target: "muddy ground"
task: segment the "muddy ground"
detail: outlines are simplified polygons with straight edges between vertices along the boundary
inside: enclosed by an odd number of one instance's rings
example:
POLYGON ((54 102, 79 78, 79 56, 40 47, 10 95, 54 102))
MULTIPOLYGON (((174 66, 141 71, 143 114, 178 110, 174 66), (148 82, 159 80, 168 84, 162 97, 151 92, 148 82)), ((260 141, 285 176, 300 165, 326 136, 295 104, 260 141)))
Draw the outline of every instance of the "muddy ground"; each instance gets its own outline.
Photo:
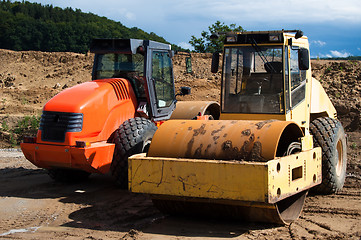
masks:
MULTIPOLYGON (((361 91, 361 63, 357 61, 312 61, 313 75, 321 81, 339 113, 339 118, 345 127, 348 137, 348 171, 344 190, 337 194, 326 196, 308 196, 302 216, 289 226, 280 226, 209 219, 196 219, 165 216, 155 209, 147 196, 129 193, 116 187, 110 176, 92 175, 87 182, 69 185, 52 182, 44 170, 38 169, 24 159, 20 151, 0 150, 0 239, 196 239, 218 239, 222 238, 243 239, 361 239, 361 131, 360 127, 361 91)), ((40 117, 42 107, 50 98, 63 89, 91 79, 92 55, 68 53, 17 52, 0 49, 1 66, 0 64, 0 148, 11 148, 19 142, 21 135, 17 130, 30 131, 31 125, 19 127, 19 122, 26 116, 40 117)), ((186 73, 184 55, 176 55, 174 59, 176 86, 192 86, 192 95, 182 98, 188 100, 218 100, 220 83, 220 74, 210 74, 210 56, 206 54, 194 54, 192 57, 193 73, 186 73)))
POLYGON ((0 152, 0 239, 223 239, 361 239, 361 190, 360 177, 349 174, 343 191, 335 195, 325 196, 308 196, 302 216, 289 226, 281 226, 210 219, 199 219, 174 217, 163 215, 154 208, 150 199, 145 195, 129 193, 116 187, 110 176, 98 175, 92 175, 88 181, 81 183, 68 185, 52 182, 45 171, 34 167, 18 152, 0 152))

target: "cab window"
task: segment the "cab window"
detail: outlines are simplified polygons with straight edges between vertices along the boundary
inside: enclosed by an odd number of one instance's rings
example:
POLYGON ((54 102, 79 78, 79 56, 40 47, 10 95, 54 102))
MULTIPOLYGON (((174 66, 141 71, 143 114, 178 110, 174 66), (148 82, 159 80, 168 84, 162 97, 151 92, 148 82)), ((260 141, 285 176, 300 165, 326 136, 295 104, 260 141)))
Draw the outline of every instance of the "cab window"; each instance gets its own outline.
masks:
POLYGON ((305 70, 301 70, 299 69, 298 56, 298 49, 291 49, 290 54, 290 69, 291 91, 291 107, 293 108, 296 106, 305 99, 306 76, 306 72, 305 70))
POLYGON ((174 88, 173 81, 172 62, 170 56, 168 52, 154 51, 152 53, 152 78, 154 82, 155 91, 157 106, 159 108, 165 107, 169 107, 173 103, 174 99, 174 88))
POLYGON ((282 46, 242 46, 240 47, 229 47, 225 48, 223 69, 222 94, 222 111, 229 113, 264 113, 279 114, 284 112, 283 79, 283 50, 282 46))

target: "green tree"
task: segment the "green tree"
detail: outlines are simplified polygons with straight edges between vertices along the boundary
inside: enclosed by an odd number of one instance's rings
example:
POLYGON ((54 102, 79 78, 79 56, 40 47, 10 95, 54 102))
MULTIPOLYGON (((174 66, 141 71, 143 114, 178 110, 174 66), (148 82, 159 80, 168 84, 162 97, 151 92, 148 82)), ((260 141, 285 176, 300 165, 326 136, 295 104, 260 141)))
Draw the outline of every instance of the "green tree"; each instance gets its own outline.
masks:
POLYGON ((31 3, 27 1, 22 1, 0 0, 0 48, 4 48, 14 50, 29 50, 52 51, 57 51, 88 52, 90 42, 94 38, 134 38, 154 40, 159 42, 168 43, 165 39, 152 32, 148 33, 136 27, 129 28, 118 22, 110 20, 104 17, 100 17, 91 13, 84 13, 79 9, 73 9, 69 7, 63 9, 49 5, 42 5, 38 3, 31 3))
POLYGON ((217 39, 211 39, 211 35, 212 33, 223 32, 242 32, 246 31, 240 26, 235 25, 237 24, 230 24, 229 26, 224 23, 219 22, 221 21, 216 21, 215 23, 208 27, 208 31, 202 31, 201 36, 202 37, 198 38, 193 35, 192 34, 191 39, 189 42, 194 48, 196 52, 209 52, 214 53, 212 52, 222 51, 224 39, 226 37, 223 35, 219 35, 221 36, 217 39))

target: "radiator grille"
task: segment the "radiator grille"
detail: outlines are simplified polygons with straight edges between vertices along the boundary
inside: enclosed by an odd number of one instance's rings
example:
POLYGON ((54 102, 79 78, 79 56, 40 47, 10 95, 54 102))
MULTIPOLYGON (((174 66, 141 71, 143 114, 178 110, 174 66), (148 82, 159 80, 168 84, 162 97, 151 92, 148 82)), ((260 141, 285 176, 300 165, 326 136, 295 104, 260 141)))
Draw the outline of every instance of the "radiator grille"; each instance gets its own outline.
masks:
POLYGON ((112 86, 114 90, 118 100, 120 100, 129 99, 130 97, 125 84, 122 80, 118 80, 116 79, 108 82, 112 85, 112 86))
POLYGON ((41 137, 42 141, 57 142, 65 142, 65 134, 68 132, 79 132, 82 130, 83 120, 83 113, 75 113, 57 112, 43 111, 40 123, 40 129, 42 133, 41 137))

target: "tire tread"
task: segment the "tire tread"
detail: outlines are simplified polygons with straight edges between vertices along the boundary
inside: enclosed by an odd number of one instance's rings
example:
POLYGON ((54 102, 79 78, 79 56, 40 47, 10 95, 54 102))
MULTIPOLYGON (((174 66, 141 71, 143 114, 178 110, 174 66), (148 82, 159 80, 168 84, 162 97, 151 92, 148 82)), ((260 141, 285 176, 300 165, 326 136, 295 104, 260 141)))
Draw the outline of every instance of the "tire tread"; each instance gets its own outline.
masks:
POLYGON ((112 164, 111 165, 111 172, 117 183, 122 189, 126 189, 128 185, 128 157, 135 154, 139 153, 143 150, 139 146, 145 139, 143 138, 153 136, 157 128, 154 123, 147 119, 139 117, 135 117, 127 120, 115 131, 111 141, 115 143, 115 147, 112 164))
POLYGON ((323 117, 313 120, 310 124, 310 131, 314 138, 314 147, 322 147, 322 183, 314 189, 315 191, 322 194, 328 194, 337 192, 341 186, 338 186, 336 173, 333 169, 333 161, 332 163, 333 154, 335 154, 335 148, 337 144, 338 139, 336 139, 337 132, 341 130, 343 131, 343 128, 341 124, 338 120, 327 117, 323 117))

